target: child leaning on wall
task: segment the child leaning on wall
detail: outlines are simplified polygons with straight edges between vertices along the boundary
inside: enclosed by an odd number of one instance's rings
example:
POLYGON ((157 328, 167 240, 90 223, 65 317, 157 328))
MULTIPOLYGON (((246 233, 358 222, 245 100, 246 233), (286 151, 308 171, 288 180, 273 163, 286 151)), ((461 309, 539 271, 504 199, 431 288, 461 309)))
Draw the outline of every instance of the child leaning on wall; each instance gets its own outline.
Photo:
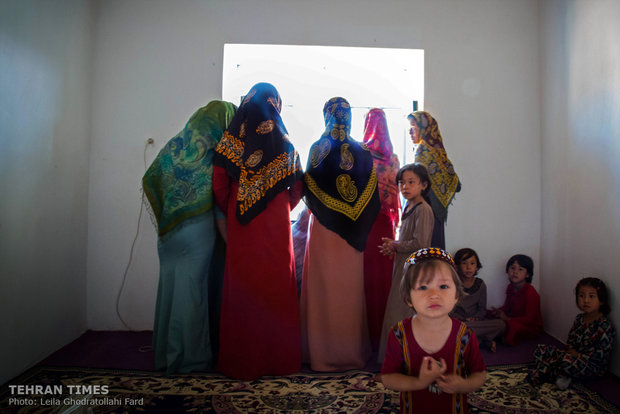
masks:
POLYGON ((539 336, 543 332, 540 298, 539 294, 531 284, 534 266, 533 260, 529 256, 518 254, 511 257, 506 264, 506 271, 510 283, 506 290, 506 297, 504 305, 499 308, 491 308, 490 316, 503 320, 506 325, 506 330, 502 341, 508 345, 515 345, 522 340, 539 336))
POLYGON ((615 331, 611 322, 607 317, 610 311, 607 288, 602 280, 593 277, 589 277, 580 280, 575 288, 576 305, 583 312, 576 316, 568 335, 567 345, 565 349, 561 349, 552 345, 539 344, 534 353, 535 367, 528 377, 529 381, 534 385, 538 385, 542 382, 554 382, 561 389, 566 389, 573 379, 581 379, 600 376, 605 373, 610 359, 615 337, 615 331))
POLYGON ((466 323, 468 327, 474 331, 481 344, 493 352, 496 352, 496 345, 495 338, 505 332, 506 324, 500 319, 489 319, 486 317, 487 311, 487 287, 484 281, 480 278, 476 276, 482 267, 479 257, 475 250, 468 248, 462 248, 455 253, 454 258, 457 271, 463 285, 464 294, 455 307, 450 316, 466 323))

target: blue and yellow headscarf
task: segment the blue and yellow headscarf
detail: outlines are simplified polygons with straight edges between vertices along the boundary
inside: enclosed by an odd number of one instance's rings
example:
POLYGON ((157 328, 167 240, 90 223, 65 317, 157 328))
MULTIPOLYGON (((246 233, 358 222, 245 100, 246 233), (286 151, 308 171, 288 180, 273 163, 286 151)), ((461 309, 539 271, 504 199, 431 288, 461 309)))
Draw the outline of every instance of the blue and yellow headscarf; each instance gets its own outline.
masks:
POLYGON ((209 211, 213 205, 213 195, 212 186, 214 150, 224 131, 233 117, 236 107, 231 103, 220 101, 213 101, 199 109, 191 116, 184 129, 163 147, 142 178, 143 189, 151 207, 157 226, 159 236, 163 236, 185 220, 209 211))
POLYGON ((350 135, 351 119, 351 108, 345 98, 337 97, 329 100, 325 105, 323 110, 326 128, 320 139, 312 145, 304 178, 305 182, 304 193, 306 203, 311 212, 322 225, 338 234, 357 250, 363 251, 370 231, 380 209, 380 203, 376 171, 373 164, 373 158, 367 146, 352 139, 350 135))

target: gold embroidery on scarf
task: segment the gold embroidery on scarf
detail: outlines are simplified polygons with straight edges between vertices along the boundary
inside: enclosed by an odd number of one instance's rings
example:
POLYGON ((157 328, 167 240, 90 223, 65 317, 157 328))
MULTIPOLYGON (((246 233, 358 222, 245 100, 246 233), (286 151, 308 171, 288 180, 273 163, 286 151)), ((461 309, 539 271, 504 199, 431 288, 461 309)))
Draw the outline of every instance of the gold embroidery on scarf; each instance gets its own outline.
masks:
POLYGON ((264 197, 267 191, 286 178, 290 175, 295 174, 298 169, 298 164, 296 160, 298 156, 295 150, 291 152, 281 154, 266 166, 261 167, 259 171, 255 173, 249 172, 245 168, 241 168, 239 180, 239 187, 237 195, 237 202, 239 205, 239 211, 241 215, 245 214, 254 204, 264 197))
POLYGON ((459 182, 458 178, 445 154, 445 150, 441 150, 433 149, 431 153, 427 148, 424 148, 416 154, 416 161, 426 166, 428 170, 431 184, 431 189, 443 206, 447 207, 451 201, 459 182), (439 160, 450 166, 441 169, 436 160, 439 160))
POLYGON ((263 151, 261 150, 256 150, 254 153, 249 156, 245 163, 248 167, 252 168, 256 166, 261 160, 263 155, 263 151))
POLYGON ((241 124, 240 129, 239 136, 242 138, 246 136, 245 127, 245 121, 241 124))
POLYGON ((256 91, 254 90, 250 92, 245 96, 245 97, 241 105, 242 106, 246 105, 256 93, 256 91))
POLYGON ((345 127, 342 125, 337 125, 332 128, 332 129, 330 133, 331 138, 335 140, 345 141, 346 137, 346 132, 343 128, 345 127))
POLYGON ((260 135, 264 135, 269 133, 273 131, 274 129, 274 123, 272 120, 262 121, 259 125, 256 130, 256 133, 260 135))
POLYGON ((343 144, 341 147, 341 158, 340 165, 339 165, 341 169, 348 171, 352 169, 354 164, 354 157, 352 153, 348 150, 349 146, 349 144, 343 144))
POLYGON ((336 179, 336 186, 339 193, 344 200, 350 203, 354 201, 357 197, 358 192, 354 182, 348 174, 340 174, 336 179))
POLYGON ((234 164, 241 167, 242 163, 241 159, 243 152, 244 147, 242 142, 233 136, 226 130, 216 148, 216 152, 220 153, 227 159, 234 164))
POLYGON ((269 102, 279 113, 281 110, 281 99, 278 97, 277 99, 273 97, 271 97, 267 99, 268 104, 269 102))
POLYGON ((324 160, 331 150, 331 141, 327 138, 323 138, 319 140, 317 145, 313 147, 310 155, 311 165, 315 168, 319 166, 323 160, 324 160))
POLYGON ((325 193, 307 172, 304 176, 304 180, 307 187, 325 206, 346 216, 353 221, 357 220, 372 198, 377 184, 376 170, 373 165, 373 169, 368 183, 366 187, 355 203, 354 205, 350 205, 325 193))

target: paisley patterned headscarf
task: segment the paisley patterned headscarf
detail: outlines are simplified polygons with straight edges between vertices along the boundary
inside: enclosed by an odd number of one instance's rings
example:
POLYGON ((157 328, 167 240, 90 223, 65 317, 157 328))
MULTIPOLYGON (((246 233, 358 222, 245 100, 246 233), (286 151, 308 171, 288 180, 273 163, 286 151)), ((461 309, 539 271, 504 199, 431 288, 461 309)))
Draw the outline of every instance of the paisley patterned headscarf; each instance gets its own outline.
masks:
POLYGON ((294 185, 296 181, 304 177, 297 151, 287 137, 287 132, 280 115, 282 102, 276 88, 268 83, 257 83, 247 94, 216 149, 215 164, 225 168, 229 176, 239 183, 236 204, 236 217, 244 226, 265 209, 268 203, 279 193, 294 185))
POLYGON ((377 178, 372 156, 367 146, 350 138, 351 116, 351 109, 349 104, 344 98, 338 97, 329 100, 325 105, 323 110, 326 128, 320 139, 312 145, 304 178, 306 185, 304 189, 305 200, 308 207, 322 225, 338 234, 358 251, 363 251, 370 231, 380 208, 380 202, 377 184, 377 178))
POLYGON ((449 159, 443 145, 442 138, 436 121, 429 113, 422 111, 417 111, 410 114, 408 118, 411 122, 415 122, 418 127, 419 144, 416 146, 414 154, 415 161, 426 166, 428 171, 431 183, 430 192, 429 196, 433 210, 437 218, 443 222, 447 221, 447 210, 454 197, 455 193, 459 187, 459 176, 455 173, 453 165, 449 159))
POLYGON ((212 179, 213 175, 213 158, 214 150, 224 131, 233 117, 236 107, 231 103, 220 101, 212 101, 205 106, 199 109, 193 114, 182 131, 170 140, 160 151, 142 178, 142 186, 153 213, 159 236, 163 236, 187 219, 204 213, 213 207, 212 179))
POLYGON ((372 154, 377 175, 379 192, 382 208, 388 215, 394 227, 398 222, 400 205, 399 190, 396 181, 396 176, 399 169, 400 165, 397 155, 393 153, 393 149, 388 130, 386 118, 384 111, 378 108, 373 108, 365 115, 364 136, 363 141, 367 146, 372 154))

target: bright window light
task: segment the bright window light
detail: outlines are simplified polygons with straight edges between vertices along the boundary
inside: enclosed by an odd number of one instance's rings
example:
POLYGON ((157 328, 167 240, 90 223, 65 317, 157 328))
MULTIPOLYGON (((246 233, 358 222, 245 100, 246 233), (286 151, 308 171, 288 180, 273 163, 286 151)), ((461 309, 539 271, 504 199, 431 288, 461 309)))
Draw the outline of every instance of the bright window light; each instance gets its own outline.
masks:
POLYGON ((318 140, 324 129, 322 109, 326 101, 333 97, 340 96, 348 100, 352 108, 352 137, 361 142, 363 138, 364 115, 373 107, 382 108, 386 114, 392 143, 402 165, 413 160, 412 146, 408 133, 407 115, 413 111, 413 101, 417 101, 419 110, 424 109, 424 51, 416 49, 399 49, 316 46, 235 44, 225 44, 224 50, 222 99, 239 104, 242 96, 257 82, 269 82, 278 89, 283 102, 282 117, 290 138, 299 153, 304 169, 311 144, 318 140))

